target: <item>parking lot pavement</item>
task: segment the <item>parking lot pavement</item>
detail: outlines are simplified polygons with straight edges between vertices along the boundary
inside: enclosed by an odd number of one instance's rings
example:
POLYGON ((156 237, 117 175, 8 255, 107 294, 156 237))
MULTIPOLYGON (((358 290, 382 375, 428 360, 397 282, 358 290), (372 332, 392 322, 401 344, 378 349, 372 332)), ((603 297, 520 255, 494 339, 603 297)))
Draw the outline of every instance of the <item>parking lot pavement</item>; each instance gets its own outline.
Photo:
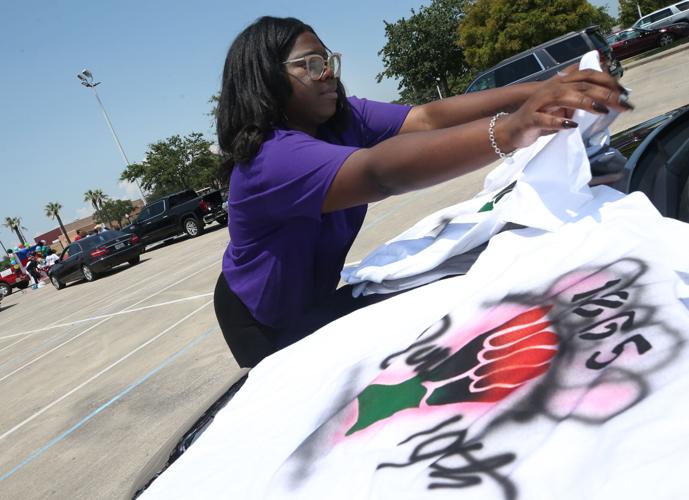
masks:
POLYGON ((144 253, 140 264, 131 268, 125 265, 91 283, 76 283, 60 291, 47 287, 7 296, 0 312, 0 385, 4 399, 0 424, 0 498, 125 498, 139 478, 150 474, 167 456, 155 456, 159 450, 172 444, 241 374, 218 330, 211 304, 213 286, 220 270, 220 258, 229 236, 223 229, 144 253))
POLYGON ((666 57, 656 58, 642 65, 633 67, 625 71, 624 75, 621 80, 622 85, 631 89, 631 100, 636 107, 635 110, 622 114, 611 127, 613 133, 624 130, 640 122, 689 103, 689 50, 679 50, 666 57))
MULTIPOLYGON (((152 475, 180 436, 241 374, 218 330, 211 304, 211 296, 228 236, 226 230, 220 229, 144 253, 139 266, 123 266, 91 283, 74 284, 59 292, 49 287, 11 295, 4 300, 0 312, 0 389, 4 408, 0 416, 0 498, 42 499, 47 497, 76 499, 127 498, 135 484, 152 475)), ((355 261, 431 212, 469 198, 481 189, 483 178, 496 164, 445 184, 372 204, 361 232, 346 260, 355 261)), ((612 127, 616 132, 689 101, 689 51, 682 51, 627 71, 621 83, 632 88, 636 111, 623 115, 612 127)))

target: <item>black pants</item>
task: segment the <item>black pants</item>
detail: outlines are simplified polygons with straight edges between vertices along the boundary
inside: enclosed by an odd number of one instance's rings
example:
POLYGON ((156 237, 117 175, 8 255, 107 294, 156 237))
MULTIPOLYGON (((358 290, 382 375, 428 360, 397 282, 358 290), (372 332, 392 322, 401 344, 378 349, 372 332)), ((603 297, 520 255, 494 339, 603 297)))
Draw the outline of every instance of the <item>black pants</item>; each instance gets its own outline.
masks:
POLYGON ((376 295, 352 298, 352 286, 346 286, 337 290, 316 307, 309 311, 292 326, 282 329, 271 328, 258 322, 242 302, 230 289, 222 273, 217 281, 214 293, 214 306, 217 319, 226 342, 240 367, 252 367, 265 357, 303 338, 336 319, 368 305, 379 302, 396 294, 376 295))

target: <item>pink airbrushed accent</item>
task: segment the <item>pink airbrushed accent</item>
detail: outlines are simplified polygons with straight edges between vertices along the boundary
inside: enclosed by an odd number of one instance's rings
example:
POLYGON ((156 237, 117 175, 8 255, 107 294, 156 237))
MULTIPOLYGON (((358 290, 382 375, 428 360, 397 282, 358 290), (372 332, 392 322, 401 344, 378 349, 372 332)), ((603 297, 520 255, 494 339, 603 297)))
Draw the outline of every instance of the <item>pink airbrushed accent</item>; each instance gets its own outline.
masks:
MULTIPOLYGON (((391 366, 381 372, 371 384, 388 385, 396 385, 407 380, 415 375, 414 368, 405 363, 401 363, 396 359, 391 366)), ((404 355, 400 356, 403 362, 405 357, 404 355)))
POLYGON ((582 387, 566 389, 561 389, 553 396, 548 405, 548 411, 561 418, 571 415, 582 418, 601 419, 609 418, 631 405, 640 396, 640 387, 632 380, 624 380, 620 379, 602 383, 593 387, 582 387))
POLYGON ((560 296, 564 293, 567 298, 582 292, 586 292, 603 286, 610 280, 617 279, 615 274, 607 272, 597 272, 593 274, 579 271, 580 272, 574 272, 563 277, 548 291, 548 296, 560 296))
POLYGON ((342 423, 337 431, 332 433, 330 440, 332 446, 335 446, 346 440, 352 439, 355 436, 366 433, 369 429, 364 429, 349 437, 345 435, 348 429, 352 428, 356 422, 358 417, 358 400, 356 396, 346 407, 341 410, 344 415, 342 423))

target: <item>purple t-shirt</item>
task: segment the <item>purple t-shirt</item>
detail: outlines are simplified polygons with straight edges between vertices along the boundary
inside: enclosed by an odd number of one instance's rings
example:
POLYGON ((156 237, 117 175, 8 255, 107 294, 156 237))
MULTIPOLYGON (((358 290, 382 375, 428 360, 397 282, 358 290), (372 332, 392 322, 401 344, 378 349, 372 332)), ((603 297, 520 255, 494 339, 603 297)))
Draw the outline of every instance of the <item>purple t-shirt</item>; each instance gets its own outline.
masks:
POLYGON ((410 110, 408 106, 376 102, 350 97, 352 116, 346 130, 339 138, 331 133, 323 133, 319 139, 295 130, 277 129, 270 133, 254 159, 248 164, 236 164, 230 177, 229 206, 229 228, 231 239, 223 258, 223 273, 231 290, 241 299, 257 320, 266 325, 278 328, 285 327, 336 289, 345 258, 363 222, 366 212, 366 205, 325 214, 321 213, 323 203, 332 181, 348 156, 358 149, 370 147, 397 134, 410 110))

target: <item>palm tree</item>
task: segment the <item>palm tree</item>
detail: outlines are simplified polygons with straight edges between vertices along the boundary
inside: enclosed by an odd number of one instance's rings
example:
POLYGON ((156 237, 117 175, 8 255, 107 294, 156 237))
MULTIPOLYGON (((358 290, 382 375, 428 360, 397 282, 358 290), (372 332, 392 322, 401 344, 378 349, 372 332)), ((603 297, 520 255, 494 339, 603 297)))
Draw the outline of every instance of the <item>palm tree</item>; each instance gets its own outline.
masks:
POLYGON ((61 230, 68 243, 68 245, 72 243, 63 224, 60 217, 59 212, 63 206, 58 202, 50 202, 44 208, 46 216, 57 220, 61 230))
POLYGON ((109 199, 109 196, 105 194, 100 188, 95 190, 89 190, 84 193, 84 201, 90 202, 95 210, 98 211, 102 206, 105 201, 109 199))
POLYGON ((20 241, 22 245, 26 245, 26 241, 21 231, 22 226, 21 225, 21 217, 5 217, 5 221, 4 221, 3 225, 12 231, 14 231, 20 241))

